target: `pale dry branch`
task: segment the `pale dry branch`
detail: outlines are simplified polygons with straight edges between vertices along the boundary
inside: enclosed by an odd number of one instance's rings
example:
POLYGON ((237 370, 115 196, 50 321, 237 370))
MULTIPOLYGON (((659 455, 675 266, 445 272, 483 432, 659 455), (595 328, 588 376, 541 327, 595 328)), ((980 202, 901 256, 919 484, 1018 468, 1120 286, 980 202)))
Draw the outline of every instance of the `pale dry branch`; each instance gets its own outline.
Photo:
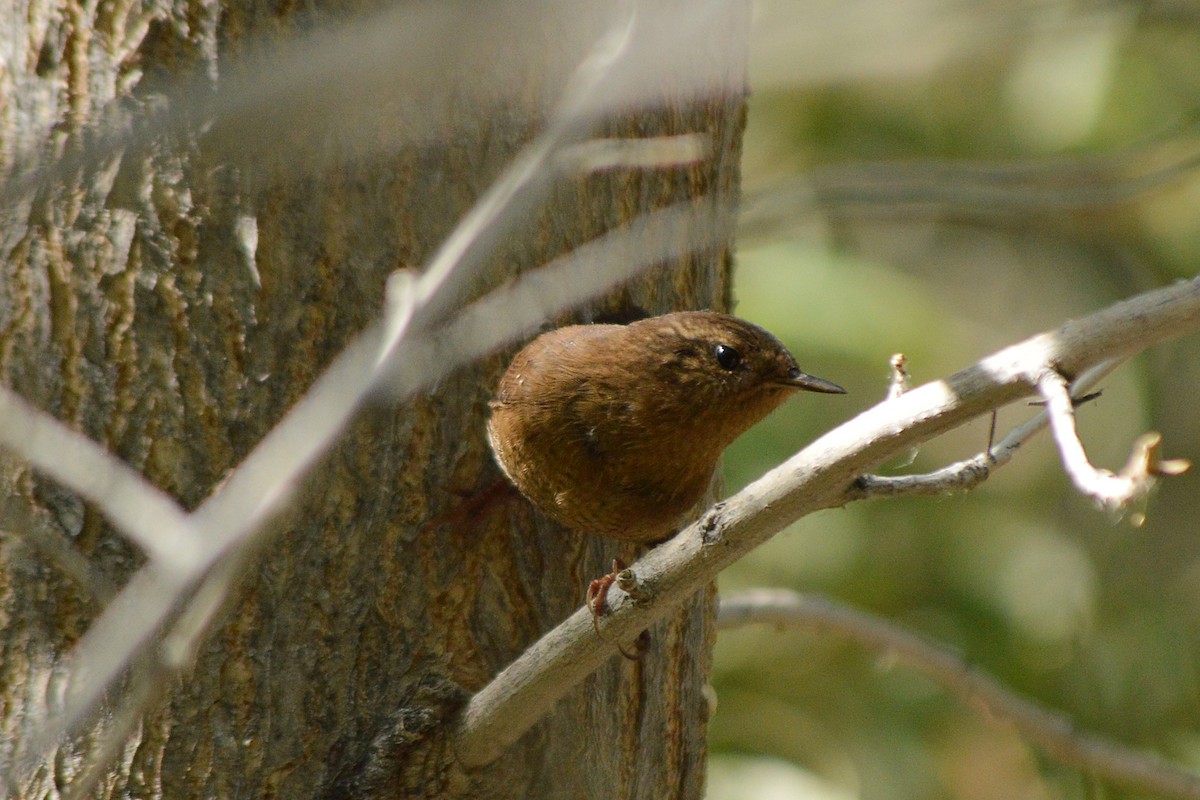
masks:
POLYGON ((155 648, 143 655, 130 682, 130 689, 113 703, 106 716, 104 730, 96 738, 80 769, 64 793, 64 800, 84 800, 105 776, 130 736, 144 719, 145 711, 160 701, 170 687, 172 678, 191 664, 208 628, 233 597, 231 586, 241 575, 252 554, 242 549, 233 557, 222 560, 206 577, 197 590, 188 597, 187 603, 155 648))
POLYGON ((850 500, 862 500, 876 498, 893 498, 903 496, 942 496, 971 490, 988 479, 995 469, 1005 463, 994 459, 985 451, 963 460, 933 471, 921 474, 890 476, 874 474, 865 474, 856 479, 852 489, 850 500))
POLYGON ((612 641, 628 641, 707 585, 719 572, 754 549, 790 523, 817 510, 843 505, 855 497, 854 479, 913 446, 1035 391, 1038 378, 1050 365, 1074 375, 1105 361, 1125 357, 1158 343, 1200 330, 1200 277, 1130 299, 1003 350, 946 379, 921 386, 878 405, 823 436, 737 494, 711 508, 698 520, 631 566, 644 597, 636 603, 615 586, 608 596, 610 611, 601 624, 602 639, 594 634, 589 610, 582 608, 539 640, 470 700, 458 727, 456 751, 467 768, 491 762, 536 722, 570 689, 615 653, 612 641))
POLYGON ((1009 722, 1020 734, 1055 759, 1087 770, 1120 784, 1174 798, 1200 798, 1200 777, 1151 753, 1137 751, 1120 743, 1079 730, 1072 719, 1018 694, 950 648, 870 614, 849 607, 825 597, 812 596, 784 590, 763 590, 741 593, 721 600, 717 627, 723 630, 751 624, 769 624, 781 627, 797 627, 848 638, 889 658, 907 664, 970 704, 979 704, 988 713, 1009 722))
POLYGON ((1051 429, 1066 472, 1080 492, 1090 497, 1100 506, 1111 511, 1123 510, 1149 493, 1158 476, 1180 474, 1190 466, 1185 460, 1160 460, 1157 449, 1162 437, 1156 433, 1145 434, 1136 441, 1128 463, 1120 473, 1094 467, 1089 460, 1077 432, 1075 421, 1075 407, 1066 378, 1054 369, 1048 369, 1040 377, 1037 384, 1039 392, 1045 401, 1051 429))
MULTIPOLYGON (((1043 411, 1013 429, 997 443, 989 442, 988 448, 972 457, 931 472, 922 474, 890 476, 874 474, 864 474, 855 481, 853 499, 857 500, 881 497, 892 498, 905 495, 943 495, 970 490, 984 481, 997 469, 1007 464, 1021 447, 1046 427, 1049 422, 1049 415, 1043 411)), ((1080 398, 1123 362, 1119 359, 1113 359, 1090 368, 1071 384, 1071 397, 1080 398)))
POLYGON ((524 272, 519 280, 498 289, 469 306, 435 332, 414 338, 397 356, 388 375, 381 379, 380 389, 393 399, 406 397, 432 385, 451 370, 447 366, 465 364, 523 336, 554 315, 594 297, 660 262, 692 253, 702 253, 719 245, 729 221, 729 210, 711 200, 699 203, 684 202, 639 216, 623 228, 604 235, 536 269, 524 272))
POLYGON ((39 470, 91 502, 150 558, 169 570, 183 570, 195 559, 197 547, 187 517, 177 504, 138 473, 121 462, 96 443, 47 414, 33 408, 9 388, 0 386, 0 445, 23 458, 39 470))

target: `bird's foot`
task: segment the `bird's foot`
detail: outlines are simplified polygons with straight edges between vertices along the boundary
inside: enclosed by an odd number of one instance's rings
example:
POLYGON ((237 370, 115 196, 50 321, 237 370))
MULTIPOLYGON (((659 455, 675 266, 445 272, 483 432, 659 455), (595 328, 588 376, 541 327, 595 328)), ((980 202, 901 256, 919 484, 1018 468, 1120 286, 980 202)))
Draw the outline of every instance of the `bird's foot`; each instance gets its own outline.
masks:
MULTIPOLYGON (((586 604, 592 615, 593 625, 598 637, 604 638, 600 632, 599 619, 605 612, 606 601, 608 593, 612 586, 617 580, 618 573, 627 568, 625 564, 620 558, 613 558, 611 572, 590 582, 586 594, 586 604)), ((648 649, 650 637, 648 631, 643 631, 637 638, 635 651, 632 653, 626 650, 618 643, 617 648, 624 657, 630 660, 640 660, 648 649)))

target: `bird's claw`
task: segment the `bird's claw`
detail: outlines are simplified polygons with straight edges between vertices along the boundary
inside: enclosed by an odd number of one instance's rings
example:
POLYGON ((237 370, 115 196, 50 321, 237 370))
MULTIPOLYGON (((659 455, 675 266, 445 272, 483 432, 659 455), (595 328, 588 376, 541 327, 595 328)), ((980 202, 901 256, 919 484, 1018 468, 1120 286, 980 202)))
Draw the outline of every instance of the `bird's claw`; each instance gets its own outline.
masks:
MULTIPOLYGON (((586 604, 592 615, 593 626, 598 636, 603 637, 600 632, 599 619, 604 614, 608 593, 612 586, 617 580, 618 574, 627 567, 620 558, 614 558, 612 564, 612 571, 590 582, 586 594, 586 604)), ((624 657, 630 660, 640 660, 647 650, 649 643, 649 632, 644 630, 637 640, 637 649, 633 654, 627 651, 618 643, 617 648, 624 657)))

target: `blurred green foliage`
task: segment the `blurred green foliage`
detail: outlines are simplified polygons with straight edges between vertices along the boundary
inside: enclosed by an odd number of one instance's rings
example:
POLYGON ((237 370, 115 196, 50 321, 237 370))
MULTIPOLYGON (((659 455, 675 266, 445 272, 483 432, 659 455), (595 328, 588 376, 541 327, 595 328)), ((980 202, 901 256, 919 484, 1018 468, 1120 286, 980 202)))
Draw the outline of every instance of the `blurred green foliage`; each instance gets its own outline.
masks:
MULTIPOLYGON (((748 226, 740 245, 735 310, 780 335, 807 371, 847 386, 849 396, 799 396, 736 443, 725 457, 729 493, 775 466, 816 436, 884 398, 890 354, 905 352, 916 384, 948 375, 997 349, 1138 292, 1195 274, 1200 258, 1200 172, 1187 162, 1200 143, 1200 12, 1166 3, 1147 6, 1030 6, 994 34, 923 70, 848 75, 834 81, 772 80, 752 97, 745 156, 746 208, 767 208, 769 224, 748 226), (806 201, 783 208, 773 197, 798 187, 806 201), (1014 191, 993 202, 997 185, 1014 191)), ((1015 690, 1071 715, 1081 727, 1200 769, 1200 470, 1160 483, 1140 529, 1096 509, 1072 489, 1045 434, 972 493, 936 499, 875 500, 817 514, 794 525, 721 577, 722 594, 755 585, 828 594, 953 646, 1015 690)), ((1121 798, 1143 796, 1048 759, 1007 725, 911 671, 833 636, 755 627, 722 633, 717 644, 710 794, 713 798, 1121 798)), ((1195 414, 1200 345, 1195 337, 1164 345, 1129 362, 1103 384, 1104 395, 1080 411, 1081 432, 1094 464, 1119 469, 1138 433, 1161 430, 1167 456, 1200 461, 1200 415, 1195 414)), ((884 471, 928 471, 984 449, 988 419, 923 446, 914 463, 884 471)), ((1017 405, 1000 414, 998 436, 1034 411, 1017 405)))

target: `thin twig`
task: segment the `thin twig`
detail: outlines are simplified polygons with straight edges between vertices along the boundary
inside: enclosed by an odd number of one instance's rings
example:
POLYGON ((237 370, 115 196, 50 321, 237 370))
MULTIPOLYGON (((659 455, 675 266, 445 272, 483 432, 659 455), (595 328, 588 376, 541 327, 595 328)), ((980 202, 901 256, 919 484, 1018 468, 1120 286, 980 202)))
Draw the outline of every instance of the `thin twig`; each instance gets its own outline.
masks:
POLYGON ((195 559, 198 546, 185 513, 172 499, 97 443, 45 413, 33 408, 11 389, 0 387, 0 445, 22 457, 39 470, 91 502, 151 559, 171 570, 183 570, 195 559))
POLYGON ((1149 492, 1158 476, 1179 474, 1187 470, 1190 464, 1182 460, 1160 460, 1157 452, 1161 437, 1156 433, 1146 434, 1138 439, 1126 467, 1119 473, 1094 467, 1089 461, 1076 429, 1075 420, 1075 405, 1066 379, 1057 370, 1048 368, 1041 375, 1037 383, 1038 389, 1045 401, 1051 429, 1066 471, 1080 492, 1091 497, 1101 506, 1109 510, 1123 510, 1149 492))
POLYGON ((782 590, 757 590, 721 599, 717 626, 723 630, 756 623, 798 627, 842 636, 911 666, 969 703, 978 703, 996 717, 1008 720, 1024 737, 1061 762, 1074 765, 1121 784, 1175 798, 1200 799, 1200 776, 1155 756, 1079 730, 1072 719, 1020 695, 952 649, 886 621, 826 598, 782 590))
MULTIPOLYGON (((993 442, 995 419, 993 411, 988 448, 972 457, 931 472, 917 475, 888 476, 873 474, 862 475, 854 482, 852 499, 858 500, 882 497, 892 498, 907 495, 942 495, 970 490, 984 481, 997 469, 1007 464, 1022 446, 1045 428, 1049 422, 1049 415, 1044 411, 1012 429, 1000 442, 993 442)), ((1072 397, 1080 397, 1121 364, 1124 359, 1111 359, 1087 370, 1071 385, 1072 397)))
POLYGON ((753 239, 775 232, 814 212, 871 216, 968 214, 985 218, 1025 216, 1048 210, 1059 212, 1111 207, 1181 180, 1200 167, 1200 152, 1189 129, 1174 131, 1175 137, 1112 154, 1083 159, 1077 157, 1009 162, 977 162, 936 160, 850 164, 822 167, 748 196, 740 218, 739 238, 753 239))

